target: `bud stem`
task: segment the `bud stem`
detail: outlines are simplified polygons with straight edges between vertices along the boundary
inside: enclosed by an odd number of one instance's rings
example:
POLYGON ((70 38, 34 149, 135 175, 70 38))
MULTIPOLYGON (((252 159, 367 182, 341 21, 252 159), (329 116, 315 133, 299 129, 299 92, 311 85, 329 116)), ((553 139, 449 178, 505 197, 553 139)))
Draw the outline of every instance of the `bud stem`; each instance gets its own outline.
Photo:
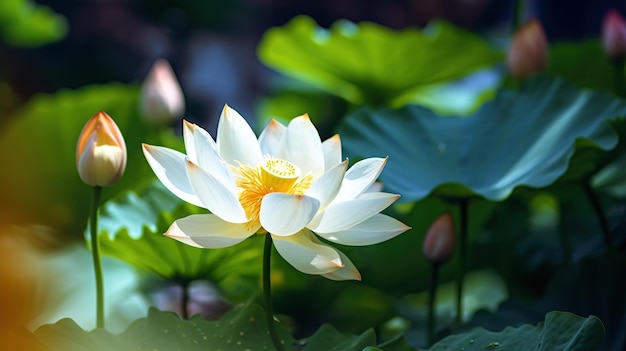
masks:
POLYGON ((263 288, 265 303, 265 310, 266 320, 272 341, 277 351, 283 351, 284 349, 276 329, 276 322, 274 319, 272 298, 270 270, 271 262, 271 255, 273 243, 271 236, 268 232, 265 239, 263 262, 263 288))
POLYGON ((512 6, 513 6, 512 13, 511 33, 515 33, 518 29, 520 26, 524 12, 525 8, 525 1, 523 0, 515 0, 512 6))
POLYGON ((463 286, 464 278, 467 267, 467 257, 468 245, 467 241, 468 231, 468 199, 459 199, 459 206, 460 218, 459 223, 460 227, 459 234, 459 270, 457 276, 456 286, 457 290, 456 313, 456 321, 457 325, 461 325, 463 320, 463 286))
POLYGON ((99 245, 97 228, 98 214, 98 210, 102 189, 100 186, 94 186, 90 223, 91 250, 92 252, 96 286, 96 327, 104 329, 105 328, 104 315, 104 296, 103 277, 99 249, 99 245))
POLYGON ((605 244, 606 254, 611 255, 615 253, 616 249, 614 245, 610 234, 610 230, 607 218, 605 214, 599 199, 595 193, 590 183, 592 181, 589 179, 585 179, 583 182, 583 186, 588 199, 596 215, 597 219, 600 224, 602 231, 605 244))
POLYGON ((438 284, 438 279, 440 263, 438 262, 431 262, 431 272, 429 290, 429 294, 427 324, 427 338, 428 346, 430 347, 434 344, 435 340, 436 313, 435 308, 436 295, 438 284))

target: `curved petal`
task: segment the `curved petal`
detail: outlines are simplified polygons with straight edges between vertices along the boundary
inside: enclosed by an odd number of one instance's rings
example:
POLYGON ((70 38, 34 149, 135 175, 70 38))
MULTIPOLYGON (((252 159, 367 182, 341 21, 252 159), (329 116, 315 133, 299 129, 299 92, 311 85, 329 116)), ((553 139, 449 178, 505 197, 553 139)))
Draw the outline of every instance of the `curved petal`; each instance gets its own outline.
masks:
POLYGON ((243 223, 248 221, 244 210, 239 202, 236 188, 222 183, 215 177, 192 162, 187 162, 187 174, 192 187, 205 208, 229 223, 243 223))
POLYGON ((246 224, 234 224, 223 220, 217 216, 212 214, 196 214, 176 220, 169 228, 164 235, 172 238, 191 246, 202 248, 223 248, 237 244, 254 234, 258 228, 253 231, 247 230, 246 224))
POLYGON ((225 104, 219 121, 217 131, 217 139, 216 143, 219 153, 224 161, 233 166, 239 166, 239 163, 255 167, 260 164, 263 159, 257 138, 247 121, 236 111, 225 104))
POLYGON ((320 204, 319 200, 305 195, 297 195, 274 192, 264 196, 261 204, 260 215, 260 221, 263 228, 273 235, 280 236, 288 236, 300 231, 314 218, 319 208, 320 204))
POLYGON ((331 233, 346 230, 368 219, 386 208, 398 199, 400 196, 396 194, 382 193, 364 193, 359 198, 352 200, 340 202, 333 202, 327 208, 321 212, 311 221, 307 227, 317 233, 331 233))
POLYGON ((205 171, 209 173, 224 184, 230 187, 235 187, 235 179, 227 163, 222 159, 217 150, 216 144, 213 139, 207 131, 196 125, 185 121, 184 126, 184 137, 186 150, 188 150, 187 155, 190 161, 198 165, 205 171), (189 150, 194 150, 190 155, 189 150))
POLYGON ((344 280, 356 280, 361 281, 361 275, 357 268, 354 265, 348 258, 345 254, 338 250, 337 251, 339 254, 344 267, 338 269, 329 273, 323 274, 321 275, 328 279, 339 281, 344 280))
POLYGON ((346 172, 342 186, 336 198, 336 201, 341 201, 350 200, 355 198, 367 190, 379 176, 386 163, 387 158, 367 158, 356 163, 346 172))
POLYGON ((292 119, 287 127, 277 156, 298 166, 304 175, 311 174, 315 175, 324 173, 325 163, 321 140, 317 131, 307 115, 303 115, 292 119))
POLYGON ((333 168, 329 170, 317 179, 305 193, 305 195, 313 197, 319 200, 320 204, 320 208, 323 208, 333 200, 339 191, 348 164, 347 160, 337 165, 333 168))
POLYGON ((357 246, 373 245, 390 239, 410 229, 410 228, 401 222, 393 218, 383 214, 377 214, 362 222, 353 226, 348 229, 341 231, 326 233, 318 233, 318 235, 329 241, 344 245, 357 246))
POLYGON ((272 119, 265 128, 260 135, 258 140, 260 145, 261 151, 264 156, 274 156, 278 154, 279 149, 282 138, 286 129, 286 127, 279 122, 274 119, 272 119))
POLYGON ((290 264, 295 268, 300 271, 307 274, 322 274, 329 273, 338 269, 344 267, 339 254, 335 249, 322 243, 314 237, 314 235, 309 231, 305 229, 290 236, 278 236, 272 235, 274 245, 279 254, 290 264))
POLYGON ((202 203, 195 193, 188 179, 186 171, 186 156, 178 151, 163 147, 150 145, 146 144, 142 144, 142 149, 148 163, 162 184, 171 192, 184 201, 200 207, 204 207, 202 203))
POLYGON ((340 135, 336 134, 335 135, 325 140, 322 144, 323 151, 324 155, 325 165, 325 170, 329 170, 337 164, 342 162, 342 155, 340 135))

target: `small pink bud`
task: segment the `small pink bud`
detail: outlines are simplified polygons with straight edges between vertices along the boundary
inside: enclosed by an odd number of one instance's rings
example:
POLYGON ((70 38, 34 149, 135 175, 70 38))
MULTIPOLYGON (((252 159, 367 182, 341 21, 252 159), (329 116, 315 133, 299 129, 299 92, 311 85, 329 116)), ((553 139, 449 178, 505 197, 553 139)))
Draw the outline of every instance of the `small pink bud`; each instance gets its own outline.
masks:
POLYGON ((516 78, 525 78, 531 75, 544 71, 547 65, 548 53, 548 41, 542 26, 538 20, 532 19, 523 26, 518 29, 513 38, 507 57, 507 63, 512 76, 516 78))
POLYGON ((87 184, 94 186, 109 186, 116 182, 122 175, 125 169, 127 156, 125 143, 122 135, 119 129, 111 117, 104 112, 100 111, 90 118, 84 127, 79 137, 76 152, 76 165, 81 180, 87 184))
POLYGON ((610 57, 626 56, 626 22, 620 13, 615 10, 609 10, 605 15, 603 22, 602 35, 602 39, 605 52, 610 57))
POLYGON ((455 247, 455 228, 453 219, 450 212, 445 212, 434 221, 427 233, 423 243, 423 253, 428 260, 434 263, 443 263, 451 258, 455 247))
POLYGON ((167 60, 161 59, 155 62, 151 69, 142 86, 140 106, 141 112, 141 116, 149 125, 161 125, 182 118, 185 107, 184 97, 182 90, 171 66, 167 60))

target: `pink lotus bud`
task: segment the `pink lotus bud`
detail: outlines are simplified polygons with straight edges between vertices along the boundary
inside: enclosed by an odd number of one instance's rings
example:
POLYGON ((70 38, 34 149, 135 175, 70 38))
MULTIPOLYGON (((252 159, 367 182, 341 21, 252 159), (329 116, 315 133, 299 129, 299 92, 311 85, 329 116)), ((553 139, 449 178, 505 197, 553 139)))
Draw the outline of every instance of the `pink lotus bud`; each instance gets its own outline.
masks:
POLYGON ((548 55, 548 41, 542 26, 538 20, 532 19, 523 26, 518 29, 513 38, 507 57, 507 64, 512 76, 518 78, 525 78, 531 75, 541 72, 546 68, 548 55))
POLYGON ((170 64, 165 59, 160 59, 155 62, 142 86, 140 105, 141 113, 142 118, 150 125, 161 125, 182 118, 185 107, 184 97, 181 88, 170 64))
POLYGON ((434 263, 443 263, 451 258, 455 247, 455 228, 453 219, 450 212, 445 212, 434 221, 427 233, 423 243, 423 253, 428 260, 434 263))
POLYGON ((626 22, 620 13, 615 10, 609 10, 605 15, 603 22, 602 35, 602 39, 605 52, 610 57, 626 56, 626 22))
POLYGON ((93 186, 109 186, 116 182, 122 175, 125 169, 127 156, 125 143, 122 135, 119 129, 111 117, 104 112, 101 111, 96 114, 87 122, 82 131, 79 138, 76 153, 76 164, 81 180, 86 183, 93 186))

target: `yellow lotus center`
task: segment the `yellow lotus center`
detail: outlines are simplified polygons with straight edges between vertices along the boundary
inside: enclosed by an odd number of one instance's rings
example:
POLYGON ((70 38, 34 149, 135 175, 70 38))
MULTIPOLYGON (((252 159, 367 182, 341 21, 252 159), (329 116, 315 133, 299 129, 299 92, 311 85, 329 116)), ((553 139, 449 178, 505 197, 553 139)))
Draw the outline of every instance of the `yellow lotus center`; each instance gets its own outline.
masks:
MULTIPOLYGON (((248 229, 251 230, 260 226, 259 214, 263 197, 267 194, 274 192, 278 192, 297 195, 302 195, 311 185, 313 181, 313 175, 301 176, 301 171, 297 166, 283 159, 269 158, 264 160, 260 166, 254 167, 246 165, 241 165, 232 169, 235 176, 236 184, 240 191, 238 197, 249 221, 247 224, 248 229)), ((257 231, 261 233, 267 232, 262 228, 257 231)))

